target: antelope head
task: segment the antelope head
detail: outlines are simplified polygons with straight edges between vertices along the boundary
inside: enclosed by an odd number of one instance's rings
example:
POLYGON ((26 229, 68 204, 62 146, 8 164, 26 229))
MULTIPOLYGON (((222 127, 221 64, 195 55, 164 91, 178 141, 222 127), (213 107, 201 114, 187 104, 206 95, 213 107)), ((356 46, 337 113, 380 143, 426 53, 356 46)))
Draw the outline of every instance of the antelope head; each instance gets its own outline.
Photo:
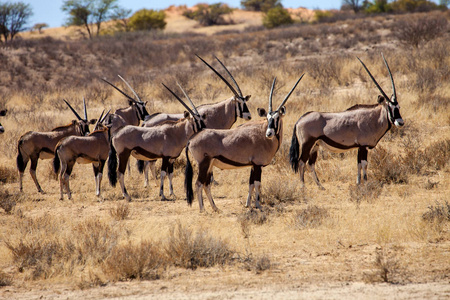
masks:
POLYGON ((72 106, 64 99, 63 100, 69 107, 74 114, 78 120, 80 134, 81 136, 85 136, 89 134, 90 132, 89 128, 89 124, 95 124, 97 120, 96 119, 92 119, 88 121, 87 110, 84 96, 83 98, 83 102, 84 118, 81 118, 80 116, 72 106))
POLYGON ((180 88, 185 96, 192 106, 193 110, 182 100, 169 88, 163 83, 162 84, 182 105, 186 108, 187 112, 185 112, 185 118, 189 118, 191 116, 193 120, 194 124, 194 132, 198 132, 205 128, 206 127, 203 119, 190 98, 185 91, 177 81, 177 84, 180 88))
POLYGON ((248 108, 247 103, 252 95, 243 96, 243 95, 237 83, 232 75, 222 62, 215 56, 216 59, 224 69, 231 79, 236 88, 236 89, 216 70, 204 60, 200 56, 196 55, 199 59, 209 67, 229 88, 233 92, 234 96, 234 100, 235 100, 237 105, 236 110, 238 116, 246 120, 251 120, 251 114, 248 108))
POLYGON ((397 98, 395 86, 392 74, 387 62, 383 54, 381 54, 388 71, 390 77, 393 93, 391 97, 389 98, 377 82, 368 69, 358 56, 357 59, 359 60, 382 95, 378 96, 378 103, 384 103, 387 110, 389 121, 397 127, 401 127, 405 124, 400 114, 400 107, 397 101, 397 98))
POLYGON ((269 97, 269 103, 268 112, 263 108, 258 108, 258 112, 259 116, 267 118, 268 124, 266 132, 266 137, 270 139, 274 137, 275 135, 279 134, 281 127, 281 118, 285 115, 286 111, 285 104, 300 81, 304 77, 304 73, 297 81, 291 90, 286 96, 285 98, 275 111, 272 110, 272 100, 274 88, 276 81, 276 77, 274 78, 269 97))
POLYGON ((110 82, 103 78, 101 79, 105 82, 110 85, 118 91, 127 98, 128 98, 129 104, 130 106, 134 106, 136 109, 139 119, 143 121, 146 121, 151 117, 146 109, 146 106, 147 102, 143 102, 136 92, 135 91, 131 86, 122 76, 118 75, 118 76, 128 87, 133 93, 136 98, 136 99, 133 98, 120 89, 116 86, 110 82))

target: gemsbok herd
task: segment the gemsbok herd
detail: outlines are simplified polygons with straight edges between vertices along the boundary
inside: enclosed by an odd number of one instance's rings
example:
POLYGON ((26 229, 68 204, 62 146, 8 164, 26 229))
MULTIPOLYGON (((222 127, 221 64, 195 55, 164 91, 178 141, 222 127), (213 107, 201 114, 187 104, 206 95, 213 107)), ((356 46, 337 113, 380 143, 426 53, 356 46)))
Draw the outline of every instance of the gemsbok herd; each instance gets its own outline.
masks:
MULTIPOLYGON (((305 74, 301 75, 278 106, 273 106, 273 95, 276 83, 274 79, 270 90, 268 108, 257 108, 261 120, 253 120, 248 105, 250 95, 245 96, 231 73, 219 59, 215 58, 231 80, 232 84, 219 72, 203 59, 196 56, 223 81, 232 93, 231 97, 218 103, 196 106, 181 85, 177 84, 188 103, 184 101, 168 86, 162 84, 180 103, 185 109, 184 113, 177 114, 161 113, 148 114, 146 104, 124 78, 118 76, 133 93, 133 98, 106 79, 101 79, 128 99, 128 107, 118 109, 113 113, 103 111, 98 119, 88 120, 86 102, 83 97, 83 118, 67 101, 63 99, 76 118, 67 125, 58 127, 49 132, 29 131, 20 137, 17 147, 17 167, 19 174, 19 189, 23 193, 23 179, 25 168, 30 160, 30 174, 39 193, 44 193, 36 177, 37 160, 53 158, 54 173, 59 173, 60 189, 60 200, 64 200, 64 193, 71 200, 69 181, 75 163, 93 165, 96 196, 101 197, 101 185, 103 170, 107 160, 109 182, 114 187, 119 182, 122 194, 126 200, 132 201, 125 186, 125 173, 131 155, 138 160, 138 168, 145 178, 144 186, 148 186, 148 171, 151 170, 156 181, 155 161, 161 159, 159 196, 165 201, 164 182, 167 176, 169 181, 169 197, 175 198, 172 182, 174 174, 174 163, 184 149, 186 154, 185 185, 187 203, 191 205, 196 193, 200 211, 204 211, 203 190, 214 211, 219 211, 212 198, 213 168, 228 169, 247 167, 251 168, 246 206, 251 208, 254 192, 254 206, 260 209, 262 168, 270 164, 282 143, 283 135, 283 118, 287 111, 285 105, 305 74), (198 174, 195 183, 195 195, 193 182, 194 170, 190 160, 197 162, 198 174), (231 128, 238 118, 248 121, 237 127, 231 128), (90 124, 95 125, 92 133, 89 129, 90 124)), ((304 188, 304 171, 307 163, 318 188, 324 189, 317 176, 315 166, 320 145, 333 152, 341 152, 357 148, 357 184, 361 184, 361 177, 367 182, 367 163, 368 149, 372 149, 393 125, 400 127, 404 125, 400 112, 393 76, 386 60, 382 54, 391 82, 393 93, 391 97, 387 96, 364 63, 358 59, 380 92, 377 103, 372 105, 355 105, 342 112, 307 112, 295 122, 289 154, 289 162, 294 172, 300 174, 300 185, 304 188)), ((6 115, 6 110, 1 110, 0 116, 6 115)), ((0 134, 5 131, 0 123, 0 134)))

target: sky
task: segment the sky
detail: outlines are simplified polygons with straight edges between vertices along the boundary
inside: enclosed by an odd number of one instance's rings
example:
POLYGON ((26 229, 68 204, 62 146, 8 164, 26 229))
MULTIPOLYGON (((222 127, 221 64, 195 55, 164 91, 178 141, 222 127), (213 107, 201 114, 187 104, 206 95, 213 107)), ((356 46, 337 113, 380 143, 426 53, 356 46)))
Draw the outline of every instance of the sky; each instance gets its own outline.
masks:
MULTIPOLYGON (((30 19, 28 26, 31 27, 37 23, 47 23, 51 27, 61 27, 65 22, 67 15, 61 11, 63 0, 20 0, 20 1, 31 5, 34 14, 30 19)), ((183 5, 192 6, 198 3, 208 3, 210 4, 220 2, 226 3, 230 6, 236 8, 240 8, 240 4, 241 0, 158 0, 118 0, 119 6, 130 9, 134 12, 142 8, 159 10, 164 9, 172 5, 183 5)), ((343 0, 281 0, 282 3, 285 8, 290 8, 305 7, 309 9, 339 9, 343 0)))

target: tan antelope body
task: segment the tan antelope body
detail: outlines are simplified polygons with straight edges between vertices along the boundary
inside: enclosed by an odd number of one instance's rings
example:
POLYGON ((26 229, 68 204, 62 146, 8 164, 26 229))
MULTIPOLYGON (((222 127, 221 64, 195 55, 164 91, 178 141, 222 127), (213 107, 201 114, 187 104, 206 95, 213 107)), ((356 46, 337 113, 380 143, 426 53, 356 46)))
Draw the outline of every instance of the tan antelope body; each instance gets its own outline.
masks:
MULTIPOLYGON (((114 135, 116 131, 126 125, 125 121, 119 115, 113 114, 109 116, 105 126, 99 125, 100 129, 96 130, 87 136, 71 136, 61 140, 56 147, 55 156, 53 163, 55 173, 59 171, 61 199, 62 201, 65 189, 70 200, 71 198, 71 192, 69 186, 69 178, 72 172, 75 163, 84 164, 92 163, 96 186, 96 195, 100 198, 103 168, 108 157, 110 141, 110 136, 114 135)), ((98 124, 102 124, 108 114, 104 116, 100 116, 98 124)))
POLYGON ((297 122, 294 127, 290 151, 290 162, 294 171, 300 173, 300 179, 302 187, 304 186, 304 167, 307 162, 310 167, 314 180, 321 190, 323 188, 315 171, 315 163, 319 146, 321 146, 333 152, 341 152, 356 148, 358 148, 358 154, 357 159, 358 167, 357 184, 361 183, 361 169, 363 172, 363 179, 367 182, 367 161, 368 149, 374 148, 378 142, 393 125, 400 127, 404 125, 404 122, 400 115, 393 78, 387 62, 382 56, 389 73, 393 90, 393 95, 390 99, 384 92, 375 80, 370 72, 361 60, 360 61, 382 94, 382 96, 378 96, 378 104, 370 105, 356 105, 351 107, 345 111, 333 113, 327 112, 309 112, 303 115, 297 122))
POLYGON ((169 181, 170 195, 173 195, 173 188, 172 184, 173 172, 173 162, 178 157, 185 146, 188 139, 196 132, 204 128, 204 124, 198 113, 191 110, 171 91, 184 106, 189 110, 190 114, 186 113, 184 118, 175 122, 169 122, 153 127, 148 127, 126 126, 119 130, 115 136, 111 139, 111 149, 108 164, 108 174, 111 185, 115 187, 117 180, 119 180, 124 198, 130 201, 131 199, 127 192, 124 182, 124 175, 127 163, 130 155, 139 160, 154 160, 162 157, 160 195, 162 200, 166 199, 164 195, 164 178, 168 173, 169 181))
MULTIPOLYGON (((240 88, 231 73, 219 59, 215 57, 220 64, 231 79, 234 85, 234 87, 214 68, 199 56, 196 56, 205 64, 226 84, 234 95, 227 99, 214 104, 206 104, 198 106, 197 110, 204 121, 206 128, 217 129, 230 129, 236 121, 238 117, 248 121, 252 118, 247 103, 252 96, 248 95, 244 97, 240 88)), ((168 121, 177 121, 185 116, 182 114, 155 113, 141 126, 150 127, 158 125, 168 121)), ((148 187, 148 171, 151 170, 154 178, 156 179, 155 161, 147 161, 145 164, 145 170, 141 164, 137 164, 140 172, 144 172, 145 180, 144 186, 148 187)))
POLYGON ((36 174, 37 163, 39 159, 50 159, 54 157, 56 145, 63 138, 74 135, 83 136, 89 133, 89 124, 94 124, 96 119, 89 120, 88 122, 85 101, 83 101, 84 105, 84 119, 81 118, 76 111, 72 108, 68 102, 64 100, 69 107, 74 113, 78 120, 73 120, 71 124, 64 126, 58 127, 49 132, 40 132, 30 131, 21 136, 18 142, 18 153, 16 161, 19 174, 19 188, 22 193, 23 189, 23 177, 25 169, 29 161, 31 161, 30 170, 30 174, 39 192, 44 193, 37 179, 36 174))
POLYGON ((197 162, 199 170, 198 177, 196 183, 196 190, 199 203, 200 211, 204 210, 202 194, 203 188, 214 211, 218 211, 211 194, 211 180, 213 167, 217 167, 221 169, 231 169, 243 167, 251 167, 249 183, 249 191, 247 199, 246 207, 250 207, 253 190, 255 190, 255 206, 260 209, 260 192, 262 167, 267 166, 272 160, 281 145, 283 129, 282 118, 285 113, 285 109, 284 105, 303 76, 302 75, 277 109, 278 110, 272 111, 272 99, 275 79, 273 83, 269 99, 269 111, 267 112, 263 109, 258 109, 259 115, 268 118, 263 121, 254 121, 246 123, 236 128, 228 130, 222 130, 206 129, 195 135, 190 139, 186 148, 186 154, 187 160, 185 181, 186 191, 186 197, 189 205, 191 205, 194 195, 192 184, 193 173, 192 166, 189 159, 189 152, 197 162))
MULTIPOLYGON (((7 110, 1 110, 0 112, 0 116, 5 116, 7 112, 7 110)), ((4 132, 5 131, 4 128, 0 122, 0 134, 4 132)))

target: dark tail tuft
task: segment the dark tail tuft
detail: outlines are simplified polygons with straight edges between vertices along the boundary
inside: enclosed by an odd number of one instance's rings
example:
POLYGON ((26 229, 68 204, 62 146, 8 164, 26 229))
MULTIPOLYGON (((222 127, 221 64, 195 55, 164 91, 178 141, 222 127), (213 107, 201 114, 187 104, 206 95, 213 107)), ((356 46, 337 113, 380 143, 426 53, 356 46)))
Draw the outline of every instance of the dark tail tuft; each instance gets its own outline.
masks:
POLYGON ((298 139, 296 133, 296 126, 294 126, 293 134, 291 142, 291 144, 289 152, 289 158, 291 166, 295 173, 299 172, 298 171, 299 155, 299 144, 298 139))
POLYGON ((23 173, 26 167, 25 162, 24 164, 23 157, 21 152, 21 148, 22 140, 19 140, 18 145, 18 153, 16 161, 17 168, 19 171, 19 172, 23 173))
POLYGON ((191 206, 193 201, 194 195, 192 184, 193 176, 193 169, 189 159, 188 151, 189 143, 188 143, 185 150, 187 163, 186 162, 185 177, 185 186, 187 203, 191 206))
POLYGON ((137 160, 137 167, 140 174, 143 174, 145 167, 145 161, 141 160, 137 160))
POLYGON ((54 170, 55 174, 59 174, 58 173, 60 169, 60 161, 58 153, 58 151, 60 147, 58 146, 55 151, 55 155, 53 161, 53 172, 54 170))
POLYGON ((118 163, 117 154, 111 139, 110 146, 109 156, 108 163, 108 176, 111 186, 115 187, 117 183, 117 169, 118 163))

